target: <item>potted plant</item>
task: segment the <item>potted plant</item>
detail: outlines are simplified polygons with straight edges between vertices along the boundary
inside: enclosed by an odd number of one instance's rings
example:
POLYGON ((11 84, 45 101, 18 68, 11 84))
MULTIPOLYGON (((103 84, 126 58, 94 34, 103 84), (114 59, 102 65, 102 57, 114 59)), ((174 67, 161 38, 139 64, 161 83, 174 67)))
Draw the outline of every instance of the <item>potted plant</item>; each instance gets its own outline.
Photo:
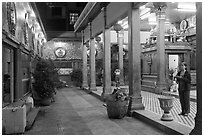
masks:
POLYGON ((82 77, 83 75, 81 69, 75 69, 75 71, 74 69, 70 75, 71 76, 71 80, 74 84, 74 85, 78 87, 78 86, 81 87, 82 85, 82 77))
POLYGON ((124 117, 127 113, 129 101, 129 98, 127 89, 123 88, 125 89, 120 89, 120 87, 116 87, 118 88, 114 89, 113 93, 108 95, 106 99, 106 104, 108 117, 111 118, 116 119, 120 119, 124 117))
POLYGON ((56 82, 57 84, 59 80, 58 78, 58 74, 56 69, 54 65, 51 60, 40 59, 37 63, 33 74, 34 80, 33 86, 34 92, 34 98, 36 101, 40 101, 40 104, 43 105, 50 105, 50 104, 53 99, 53 97, 56 92, 55 88, 56 86, 56 82))

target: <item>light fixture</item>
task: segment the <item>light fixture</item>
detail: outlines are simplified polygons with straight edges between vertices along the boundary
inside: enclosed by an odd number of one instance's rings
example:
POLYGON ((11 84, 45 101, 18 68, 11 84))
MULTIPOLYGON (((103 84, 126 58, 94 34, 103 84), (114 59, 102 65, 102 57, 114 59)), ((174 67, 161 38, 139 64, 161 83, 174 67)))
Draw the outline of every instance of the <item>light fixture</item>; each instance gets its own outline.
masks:
POLYGON ((123 28, 123 29, 127 29, 128 27, 128 23, 124 25, 123 28))
POLYGON ((188 9, 178 8, 175 10, 182 12, 196 12, 196 9, 188 9))
POLYGON ((141 10, 145 9, 145 5, 141 6, 138 8, 141 10))
POLYGON ((151 13, 148 19, 149 25, 157 25, 156 17, 155 13, 151 13))
POLYGON ((150 20, 149 25, 157 25, 157 22, 152 22, 154 21, 151 22, 150 20))
POLYGON ((119 19, 118 24, 122 25, 123 21, 121 19, 120 21, 119 19))
POLYGON ((141 20, 143 20, 149 17, 150 15, 150 11, 140 16, 141 20))
POLYGON ((121 25, 119 24, 115 24, 113 27, 116 32, 118 33, 118 30, 119 32, 122 28, 123 29, 121 25))
POLYGON ((196 12, 196 7, 195 2, 179 2, 177 8, 178 11, 185 12, 196 12))
POLYGON ((97 42, 98 44, 101 40, 101 37, 97 36, 95 39, 97 42))
POLYGON ((144 19, 149 17, 150 15, 150 10, 152 9, 148 8, 145 8, 141 10, 140 16, 141 20, 145 20, 144 19))

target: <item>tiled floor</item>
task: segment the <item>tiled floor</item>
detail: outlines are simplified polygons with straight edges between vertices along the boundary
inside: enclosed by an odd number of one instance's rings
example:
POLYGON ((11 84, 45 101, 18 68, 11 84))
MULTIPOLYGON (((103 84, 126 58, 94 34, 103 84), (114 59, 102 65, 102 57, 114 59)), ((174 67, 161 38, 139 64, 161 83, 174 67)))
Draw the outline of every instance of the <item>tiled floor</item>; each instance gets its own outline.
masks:
MULTIPOLYGON (((195 120, 194 120, 197 110, 197 103, 193 101, 190 102, 190 113, 188 117, 178 115, 181 111, 180 103, 178 98, 175 98, 174 102, 174 106, 171 111, 172 115, 174 119, 174 120, 191 127, 192 129, 195 125, 195 120)), ((142 101, 144 105, 146 110, 149 110, 155 113, 162 115, 163 112, 160 107, 159 104, 158 98, 159 96, 158 94, 154 94, 149 92, 141 91, 142 101)), ((95 91, 95 94, 101 95, 102 93, 102 87, 97 87, 97 91, 95 91)), ((196 98, 195 90, 191 93, 191 97, 196 98)), ((126 87, 128 86, 123 86, 126 87)))
MULTIPOLYGON (((178 115, 181 111, 181 109, 179 99, 175 98, 173 103, 174 105, 174 106, 171 111, 172 115, 174 119, 175 120, 186 125, 191 126, 189 127, 194 127, 195 123, 194 120, 195 122, 194 118, 196 114, 196 109, 197 111, 196 106, 197 108, 196 102, 190 102, 190 108, 191 110, 189 116, 187 117, 179 115, 178 115)), ((142 95, 143 103, 145 107, 145 109, 152 111, 158 114, 163 114, 163 109, 162 111, 160 107, 159 106, 159 102, 158 97, 159 95, 147 92, 142 91, 141 93, 142 95)))
POLYGON ((85 92, 81 90, 74 88, 65 88, 60 90, 59 90, 56 96, 56 102, 52 103, 51 105, 46 107, 42 107, 31 130, 25 132, 25 135, 77 135, 135 135, 164 135, 165 133, 143 122, 131 117, 125 117, 122 119, 108 119, 106 108, 101 104, 104 104, 100 100, 85 92))

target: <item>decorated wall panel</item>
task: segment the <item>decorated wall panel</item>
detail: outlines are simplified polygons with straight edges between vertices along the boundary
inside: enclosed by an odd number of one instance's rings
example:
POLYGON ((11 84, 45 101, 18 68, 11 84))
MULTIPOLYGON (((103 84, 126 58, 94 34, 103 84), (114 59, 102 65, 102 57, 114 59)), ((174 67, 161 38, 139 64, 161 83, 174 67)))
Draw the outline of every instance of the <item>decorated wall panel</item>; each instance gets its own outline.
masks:
POLYGON ((68 60, 75 59, 82 59, 82 50, 81 41, 77 41, 63 40, 57 40, 53 41, 48 41, 44 46, 42 50, 43 54, 44 59, 45 58, 58 59, 64 59, 68 60))

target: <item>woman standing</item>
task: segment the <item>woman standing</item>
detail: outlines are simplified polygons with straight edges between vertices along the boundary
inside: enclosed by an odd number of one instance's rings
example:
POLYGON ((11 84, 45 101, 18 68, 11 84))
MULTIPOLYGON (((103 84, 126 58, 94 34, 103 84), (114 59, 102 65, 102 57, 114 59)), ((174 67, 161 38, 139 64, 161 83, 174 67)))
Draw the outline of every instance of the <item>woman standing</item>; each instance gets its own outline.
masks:
POLYGON ((181 65, 180 69, 181 69, 175 77, 177 80, 178 84, 179 88, 178 86, 179 95, 181 106, 182 111, 179 115, 189 116, 188 115, 189 112, 190 114, 190 92, 191 78, 190 74, 187 70, 187 64, 184 62, 182 62, 181 65))

